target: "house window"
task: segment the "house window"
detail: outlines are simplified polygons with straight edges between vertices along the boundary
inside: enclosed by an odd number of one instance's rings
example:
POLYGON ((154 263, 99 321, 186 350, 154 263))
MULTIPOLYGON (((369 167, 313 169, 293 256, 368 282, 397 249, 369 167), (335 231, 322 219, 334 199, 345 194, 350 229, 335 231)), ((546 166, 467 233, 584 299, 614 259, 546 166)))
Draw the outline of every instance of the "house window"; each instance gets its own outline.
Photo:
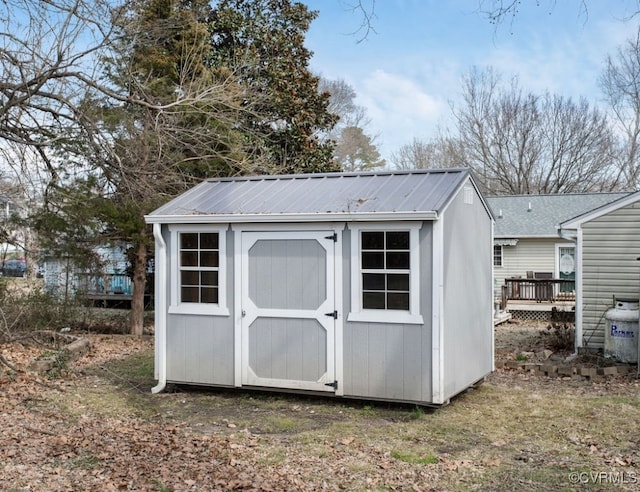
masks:
POLYGON ((180 233, 179 263, 180 279, 180 302, 203 303, 210 303, 217 304, 219 299, 219 234, 215 232, 200 233, 196 232, 180 233))
POLYGON ((172 266, 171 302, 169 310, 170 313, 229 315, 226 305, 225 286, 226 272, 225 229, 221 227, 188 225, 171 227, 172 247, 176 253, 171 256, 172 266))
POLYGON ((493 265, 496 267, 502 267, 503 265, 503 246, 501 245, 494 245, 493 250, 493 265))
POLYGON ((419 303, 419 223, 406 223, 404 224, 388 224, 374 228, 370 226, 352 225, 351 256, 352 261, 351 277, 352 281, 351 298, 351 309, 348 317, 348 321, 407 323, 423 323, 419 303))

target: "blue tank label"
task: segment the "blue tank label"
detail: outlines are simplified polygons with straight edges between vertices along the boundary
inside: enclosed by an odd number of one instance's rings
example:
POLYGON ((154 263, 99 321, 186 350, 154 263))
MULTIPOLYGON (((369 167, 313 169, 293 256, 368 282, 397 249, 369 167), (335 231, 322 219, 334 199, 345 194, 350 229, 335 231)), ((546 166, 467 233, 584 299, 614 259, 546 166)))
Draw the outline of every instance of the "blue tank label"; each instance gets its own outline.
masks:
POLYGON ((634 338, 635 336, 635 332, 631 330, 623 330, 619 329, 617 325, 613 324, 611 326, 611 336, 613 337, 628 338, 634 338))

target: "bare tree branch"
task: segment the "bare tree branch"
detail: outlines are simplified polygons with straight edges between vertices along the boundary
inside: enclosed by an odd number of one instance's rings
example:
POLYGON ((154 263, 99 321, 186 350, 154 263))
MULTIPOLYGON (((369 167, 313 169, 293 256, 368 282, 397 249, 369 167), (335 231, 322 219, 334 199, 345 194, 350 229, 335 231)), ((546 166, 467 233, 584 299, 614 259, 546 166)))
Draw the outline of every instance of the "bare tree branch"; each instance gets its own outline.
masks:
POLYGON ((464 80, 462 107, 454 109, 460 143, 466 164, 474 168, 489 193, 498 194, 525 194, 597 191, 612 189, 618 185, 613 164, 614 139, 605 116, 582 99, 577 104, 571 100, 546 93, 541 95, 523 92, 514 78, 507 87, 501 85, 499 76, 491 70, 481 71, 475 69, 464 80))

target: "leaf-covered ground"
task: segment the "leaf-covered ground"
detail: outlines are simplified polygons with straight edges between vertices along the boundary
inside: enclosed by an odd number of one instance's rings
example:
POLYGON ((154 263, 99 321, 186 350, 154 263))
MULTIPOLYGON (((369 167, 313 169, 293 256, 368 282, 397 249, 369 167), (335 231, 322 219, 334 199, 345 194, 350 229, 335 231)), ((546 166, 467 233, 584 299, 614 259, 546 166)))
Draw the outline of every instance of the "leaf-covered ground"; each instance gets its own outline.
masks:
MULTIPOLYGON (((151 396, 153 355, 152 338, 93 335, 93 350, 75 362, 57 367, 48 374, 16 373, 0 367, 0 490, 63 491, 126 490, 163 491, 256 490, 637 490, 636 472, 640 466, 640 386, 635 376, 596 383, 536 377, 510 371, 497 371, 485 383, 453 400, 449 406, 434 410, 379 403, 336 400, 276 394, 179 388, 174 392, 151 396)), ((42 350, 6 344, 0 350, 13 364, 23 368, 42 350)), ((506 325, 496 330, 503 348, 533 333, 506 325)))

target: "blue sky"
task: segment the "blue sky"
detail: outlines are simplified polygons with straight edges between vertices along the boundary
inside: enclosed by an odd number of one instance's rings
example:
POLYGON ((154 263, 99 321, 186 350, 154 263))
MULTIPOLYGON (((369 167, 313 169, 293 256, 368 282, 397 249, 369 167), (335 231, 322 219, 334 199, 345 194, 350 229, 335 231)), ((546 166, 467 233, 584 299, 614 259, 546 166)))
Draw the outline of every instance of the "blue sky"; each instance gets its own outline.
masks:
MULTIPOLYGON (((429 139, 440 125, 450 125, 450 105, 459 98, 461 77, 473 66, 491 66, 508 78, 518 76, 522 88, 536 92, 547 91, 576 99, 583 96, 600 105, 597 81, 607 54, 613 54, 625 40, 636 35, 640 18, 628 16, 639 8, 637 0, 586 0, 587 12, 581 0, 523 0, 518 16, 495 27, 478 11, 481 0, 375 0, 374 32, 359 43, 362 15, 349 9, 356 0, 303 0, 310 8, 320 12, 308 33, 306 46, 314 52, 310 69, 328 79, 343 79, 352 86, 358 95, 356 103, 366 108, 370 120, 369 133, 376 135, 381 154, 388 159, 391 153, 414 138, 429 139)), ((363 0, 364 5, 371 5, 372 0, 363 0)))

